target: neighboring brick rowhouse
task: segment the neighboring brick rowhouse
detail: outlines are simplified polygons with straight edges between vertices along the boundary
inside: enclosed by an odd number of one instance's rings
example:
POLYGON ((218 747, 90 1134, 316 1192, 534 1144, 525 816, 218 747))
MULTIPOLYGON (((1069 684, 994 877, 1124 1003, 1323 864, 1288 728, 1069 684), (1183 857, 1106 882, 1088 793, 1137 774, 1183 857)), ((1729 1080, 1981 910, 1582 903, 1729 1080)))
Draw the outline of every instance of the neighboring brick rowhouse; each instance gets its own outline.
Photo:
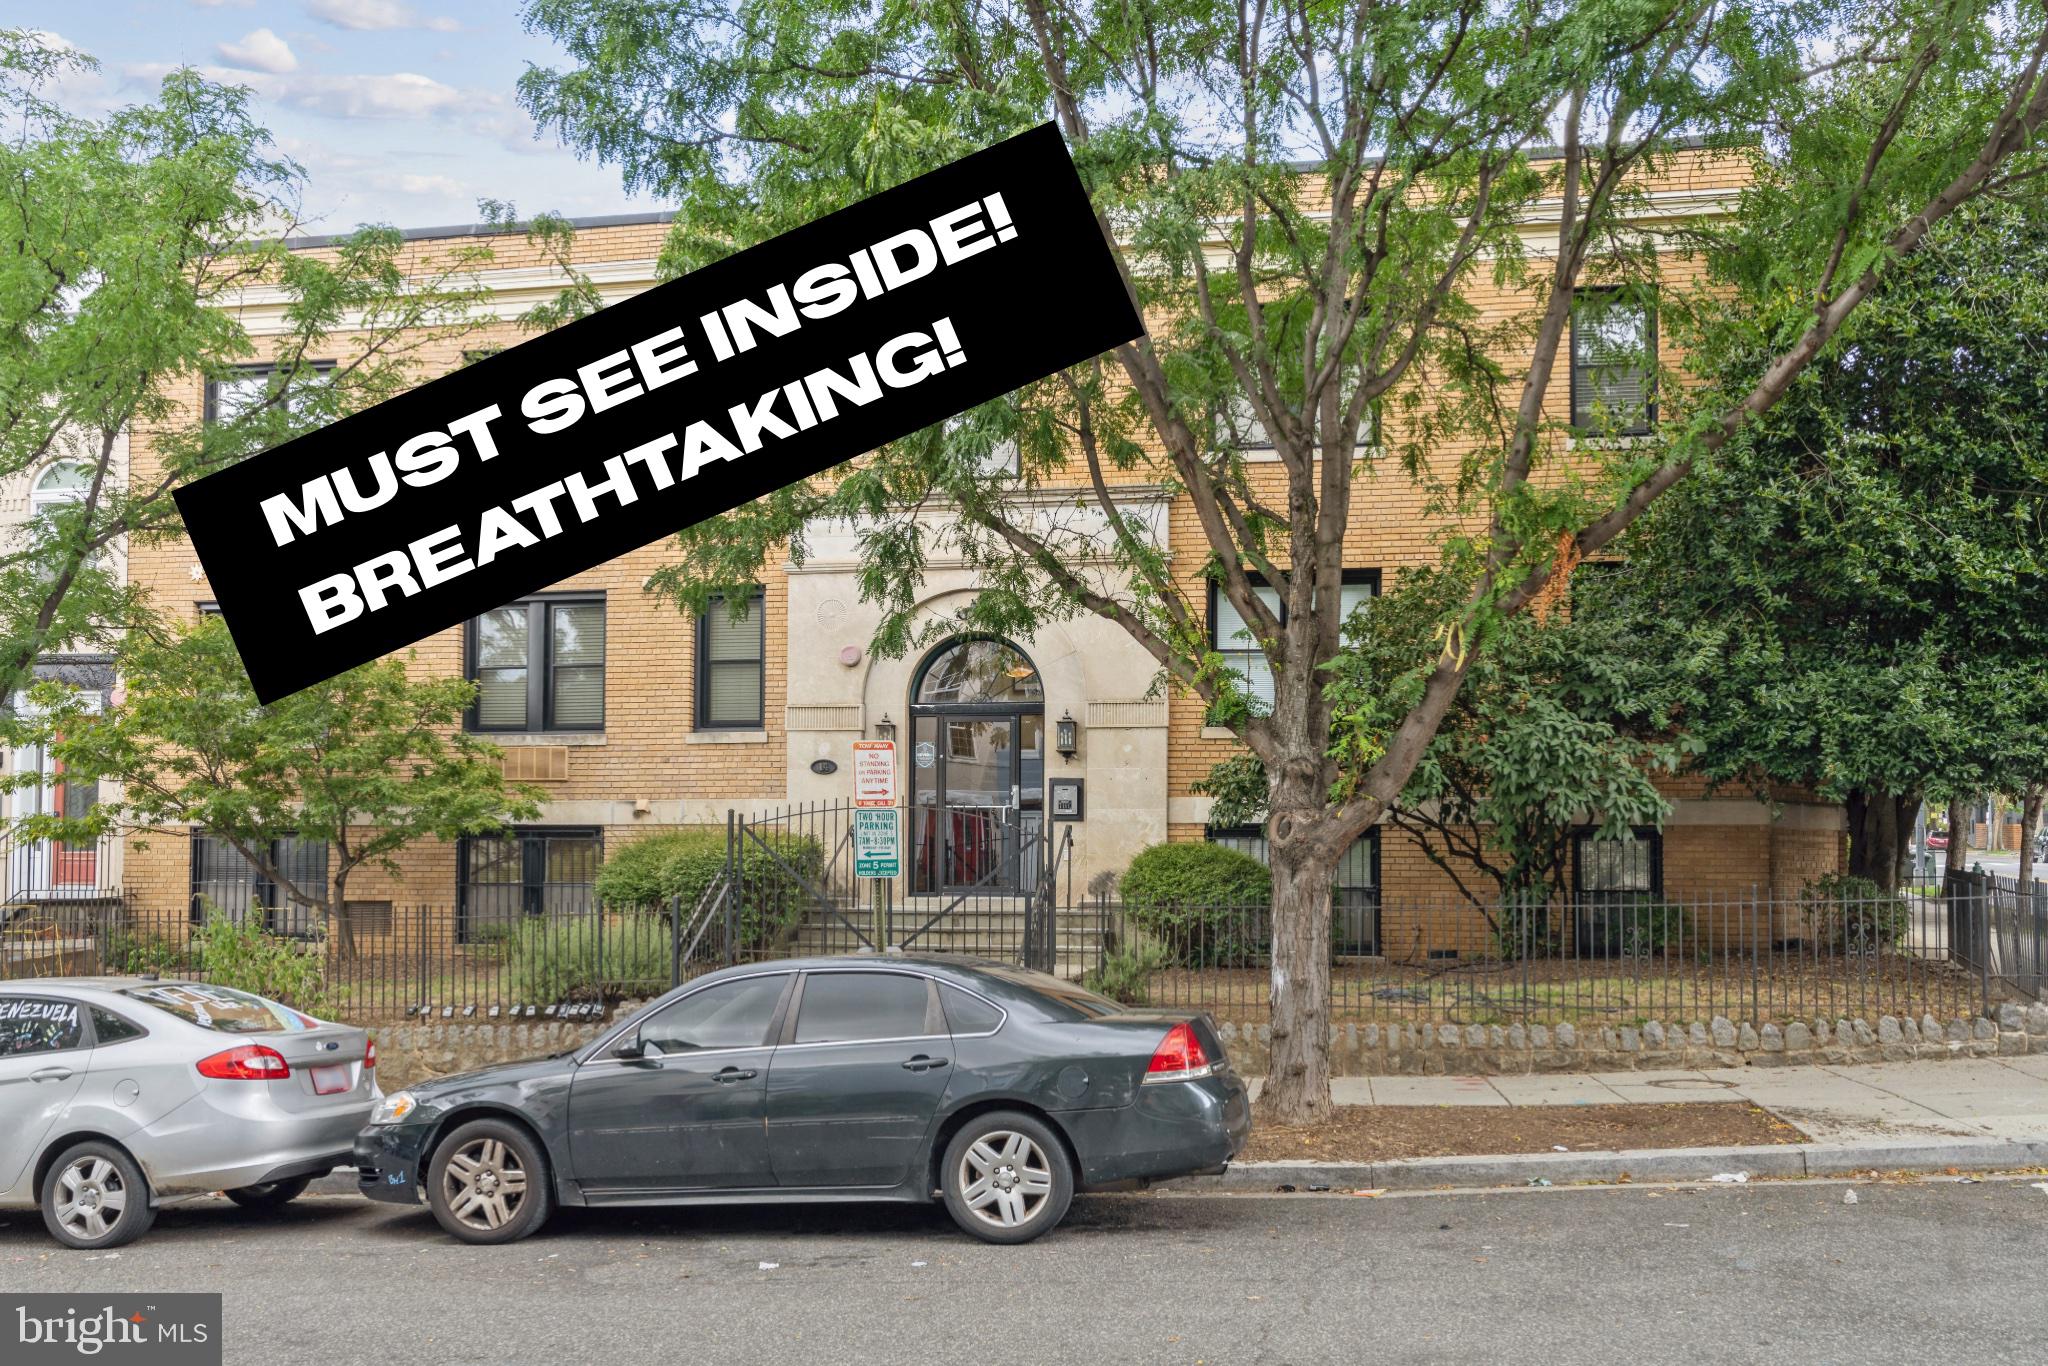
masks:
MULTIPOLYGON (((907 749, 908 663, 896 674, 865 658, 871 613, 860 601, 851 563, 817 549, 800 569, 774 556, 764 570, 764 722, 758 730, 703 731, 694 725, 695 623, 642 590, 669 552, 657 542, 556 586, 604 593, 606 626, 604 731, 495 736, 507 749, 536 749, 523 771, 546 775, 547 810, 535 824, 601 829, 607 850, 652 828, 723 824, 726 810, 847 794, 809 772, 814 759, 837 756, 889 712, 907 749)), ((1108 627, 1059 626, 1021 645, 1047 677, 1047 726, 1066 709, 1089 724, 1075 768, 1046 755, 1049 773, 1087 774, 1089 799, 1075 888, 1097 871, 1116 871, 1148 839, 1201 839, 1208 806, 1189 786, 1236 749, 1228 734, 1204 727, 1202 702, 1189 694, 1149 700, 1154 663, 1108 627), (1052 682, 1061 669, 1069 692, 1057 696, 1052 682)), ((1738 796, 1713 800, 1691 781, 1669 785, 1678 808, 1663 840, 1663 884, 1673 892, 1735 896, 1752 888, 1784 894, 1841 863, 1841 813, 1794 791, 1780 794, 1780 813, 1738 796)), ((1380 454, 1359 484, 1346 549, 1350 567, 1377 570, 1387 587, 1406 569, 1436 562, 1438 524, 1425 513, 1428 498, 1380 454)), ((561 286, 547 260, 518 234, 497 234, 487 279, 497 324, 429 349, 424 376, 458 366, 467 353, 524 339, 511 317, 561 286)), ((651 286, 667 223, 654 217, 586 226, 577 233, 574 259, 612 300, 651 286)), ((351 881, 350 898, 450 907, 457 896, 455 849, 424 844, 401 855, 398 876, 365 868, 351 881)), ((1386 832, 1379 862, 1389 951, 1415 938, 1400 909, 1453 901, 1454 887, 1400 836, 1386 832)), ((1741 160, 1698 153, 1675 157, 1654 187, 1667 213, 1722 214, 1744 179, 1741 160)), ((189 616, 214 596, 186 542, 174 538, 135 549, 129 573, 162 609, 189 616)), ((125 877, 144 907, 182 908, 190 896, 190 848, 184 838, 156 836, 128 854, 125 877)), ((1209 553, 1188 499, 1178 497, 1163 517, 1176 570, 1198 603, 1206 599, 1199 575, 1209 553)), ((451 675, 463 669, 463 631, 451 629, 417 645, 415 669, 451 675)), ((257 291, 244 300, 241 316, 260 352, 277 334, 277 302, 257 291)), ((936 564, 926 609, 936 616, 974 585, 970 574, 936 564)), ((130 477, 143 484, 159 476, 158 428, 134 433, 130 477)), ((1485 920, 1477 915, 1438 948, 1472 954, 1487 947, 1485 920)), ((198 422, 204 398, 196 377, 175 398, 174 425, 198 422)), ((1474 296, 1491 322, 1530 302, 1481 288, 1474 296)), ((416 266, 475 234, 410 243, 416 266)), ((1111 474, 1135 499, 1155 496, 1143 470, 1111 474)), ((1562 372, 1550 392, 1549 417, 1567 418, 1570 386, 1562 372)), ((1435 456, 1441 471, 1450 473, 1468 450, 1448 443, 1435 456)), ((1277 488, 1278 465, 1252 463, 1254 482, 1277 488)), ((346 357, 351 337, 338 332, 330 351, 346 357)), ((1668 254, 1665 268, 1681 275, 1692 267, 1668 254)))

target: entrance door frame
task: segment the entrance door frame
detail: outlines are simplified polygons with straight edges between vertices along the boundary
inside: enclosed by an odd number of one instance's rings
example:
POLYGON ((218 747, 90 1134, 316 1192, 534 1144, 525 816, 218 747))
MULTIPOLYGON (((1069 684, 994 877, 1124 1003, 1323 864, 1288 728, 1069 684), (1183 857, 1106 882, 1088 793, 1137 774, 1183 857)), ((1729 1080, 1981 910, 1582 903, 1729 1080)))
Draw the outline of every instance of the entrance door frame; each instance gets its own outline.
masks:
POLYGON ((950 895, 979 893, 994 896, 1022 896, 1033 890, 1027 872, 1028 852, 1043 842, 1044 778, 1035 792, 1024 792, 1022 731, 1025 718, 1038 718, 1041 757, 1045 746, 1043 675, 1029 653, 1013 641, 996 635, 954 635, 932 646, 913 672, 906 704, 910 749, 908 793, 911 856, 910 883, 912 895, 950 895), (947 720, 1008 721, 1010 726, 1009 774, 1018 847, 1004 855, 1008 876, 1001 882, 959 883, 949 882, 952 821, 939 818, 939 841, 935 856, 938 873, 935 885, 922 885, 924 852, 919 845, 919 813, 927 809, 919 801, 920 791, 931 790, 937 799, 930 809, 936 813, 951 809, 943 804, 948 794, 946 746, 938 743, 932 768, 924 771, 916 761, 919 720, 932 717, 941 740, 947 720), (916 700, 932 665, 953 648, 977 641, 988 641, 1007 647, 1032 668, 1040 681, 1041 697, 1037 703, 1007 702, 921 703, 916 700), (1023 816, 1026 811, 1039 812, 1039 832, 1029 845, 1023 839, 1023 816))

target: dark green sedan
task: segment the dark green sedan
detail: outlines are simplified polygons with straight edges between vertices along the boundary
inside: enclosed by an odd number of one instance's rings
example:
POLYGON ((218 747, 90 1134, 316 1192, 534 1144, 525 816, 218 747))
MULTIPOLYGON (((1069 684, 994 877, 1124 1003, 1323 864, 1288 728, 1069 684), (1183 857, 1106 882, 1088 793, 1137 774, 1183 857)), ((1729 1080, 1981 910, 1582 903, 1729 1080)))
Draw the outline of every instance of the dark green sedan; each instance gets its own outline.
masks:
POLYGON ((1060 1223, 1076 1190, 1126 1189, 1177 1176, 1218 1172, 1242 1149, 1251 1127, 1247 1086, 1230 1066, 1212 1021, 1201 1012, 1131 1009, 1056 978, 981 960, 885 954, 794 961, 723 969, 670 992, 575 1052, 439 1080, 387 1095, 354 1145, 362 1191, 373 1198, 410 1204, 424 1197, 445 1230, 470 1243, 506 1243, 535 1231, 557 1206, 941 1199, 963 1230, 994 1243, 1024 1243, 1060 1223))

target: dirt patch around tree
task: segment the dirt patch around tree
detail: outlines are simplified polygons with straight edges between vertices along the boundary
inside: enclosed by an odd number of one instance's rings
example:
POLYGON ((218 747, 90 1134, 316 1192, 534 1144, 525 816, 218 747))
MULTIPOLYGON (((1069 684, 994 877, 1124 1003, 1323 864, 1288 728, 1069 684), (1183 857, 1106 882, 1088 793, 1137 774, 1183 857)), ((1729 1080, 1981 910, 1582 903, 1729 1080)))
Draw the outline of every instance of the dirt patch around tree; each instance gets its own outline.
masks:
POLYGON ((1568 1106, 1341 1106, 1330 1123, 1304 1128, 1257 1124, 1240 1161, 1315 1161, 1370 1162, 1410 1158, 1580 1151, 1791 1144, 1808 1141, 1799 1129, 1749 1102, 1702 1102, 1568 1106))

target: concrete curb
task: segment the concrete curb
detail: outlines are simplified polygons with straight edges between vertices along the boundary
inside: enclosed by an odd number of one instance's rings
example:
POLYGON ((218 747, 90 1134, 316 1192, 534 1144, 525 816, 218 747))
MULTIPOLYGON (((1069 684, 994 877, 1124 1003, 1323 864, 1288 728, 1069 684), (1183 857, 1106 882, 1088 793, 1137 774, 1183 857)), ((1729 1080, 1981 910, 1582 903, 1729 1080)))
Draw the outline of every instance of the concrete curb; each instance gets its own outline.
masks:
POLYGON ((1188 1178, 1164 1184, 1165 1188, 1194 1192, 1209 1191, 1270 1192, 1283 1185, 1340 1189, 1429 1189, 1441 1187, 1520 1186, 1540 1179, 1558 1185, 1580 1182, 1614 1182, 1624 1174, 1636 1182, 1707 1180, 1720 1173, 1746 1172, 1751 1177, 1795 1178, 1836 1175, 1866 1170, 1895 1171, 1987 1170, 2048 1165, 2048 1139, 1917 1141, 1891 1143, 1801 1144, 1443 1157, 1371 1163, 1267 1162, 1235 1164, 1219 1177, 1188 1178))

